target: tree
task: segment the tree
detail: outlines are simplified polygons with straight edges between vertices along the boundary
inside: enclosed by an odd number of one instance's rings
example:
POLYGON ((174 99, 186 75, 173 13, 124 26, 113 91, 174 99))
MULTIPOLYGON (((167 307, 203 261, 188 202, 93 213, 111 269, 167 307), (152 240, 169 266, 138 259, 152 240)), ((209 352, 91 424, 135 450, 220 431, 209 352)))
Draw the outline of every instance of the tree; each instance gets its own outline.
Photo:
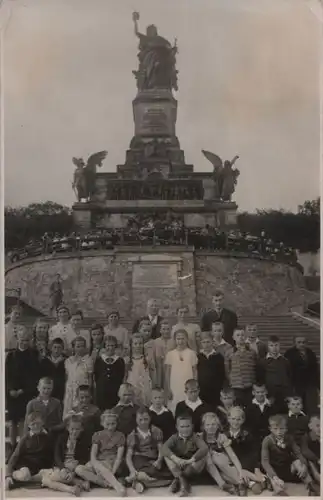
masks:
POLYGON ((298 213, 294 213, 281 210, 258 210, 255 214, 241 213, 238 217, 238 222, 240 230, 258 236, 264 231, 267 237, 276 242, 283 242, 286 246, 290 246, 304 252, 316 252, 320 247, 320 198, 312 201, 308 200, 298 207, 298 213))
POLYGON ((27 244, 30 240, 40 240, 45 232, 64 234, 73 231, 73 217, 70 208, 51 201, 47 201, 44 203, 33 203, 25 207, 5 207, 5 246, 7 251, 16 248, 21 248, 27 244))

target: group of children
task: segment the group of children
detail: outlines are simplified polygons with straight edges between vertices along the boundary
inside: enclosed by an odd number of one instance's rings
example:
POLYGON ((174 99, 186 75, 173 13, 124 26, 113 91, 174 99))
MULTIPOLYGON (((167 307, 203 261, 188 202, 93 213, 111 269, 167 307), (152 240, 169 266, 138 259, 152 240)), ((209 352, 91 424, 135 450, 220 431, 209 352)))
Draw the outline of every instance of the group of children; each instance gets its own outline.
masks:
POLYGON ((93 485, 111 488, 124 497, 129 485, 141 494, 146 488, 170 485, 171 492, 186 496, 190 490, 191 476, 202 482, 210 477, 224 492, 245 496, 249 490, 258 495, 267 487, 279 495, 287 495, 284 482, 304 482, 309 495, 318 495, 320 483, 320 419, 317 407, 303 408, 304 398, 293 389, 288 359, 280 354, 279 338, 271 337, 267 344, 258 339, 256 325, 248 325, 245 329, 237 328, 233 332, 234 346, 223 340, 223 323, 213 322, 211 331, 200 331, 197 325, 183 325, 183 321, 172 327, 167 319, 162 319, 158 326, 158 338, 152 338, 153 325, 146 317, 137 323, 136 332, 131 335, 119 323, 118 312, 111 313, 107 327, 95 323, 89 331, 82 330, 82 313, 78 311, 70 316, 68 308, 62 305, 58 311, 58 324, 49 329, 44 321, 37 321, 32 335, 21 325, 12 330, 17 338, 11 340, 6 359, 6 392, 8 419, 11 423, 12 452, 7 465, 6 488, 28 483, 39 483, 51 489, 78 495, 93 485), (16 446, 18 433, 21 438, 16 446))

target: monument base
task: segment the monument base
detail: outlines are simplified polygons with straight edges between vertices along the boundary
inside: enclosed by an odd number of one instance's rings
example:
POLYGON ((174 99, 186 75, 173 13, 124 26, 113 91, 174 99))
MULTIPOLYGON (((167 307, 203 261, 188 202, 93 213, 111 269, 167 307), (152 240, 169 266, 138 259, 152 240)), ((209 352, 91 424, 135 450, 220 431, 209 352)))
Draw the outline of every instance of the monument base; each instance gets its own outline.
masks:
POLYGON ((221 202, 205 200, 106 200, 103 204, 87 203, 77 203, 73 205, 73 214, 76 227, 83 230, 93 228, 118 229, 122 228, 126 229, 134 219, 142 219, 151 218, 154 220, 162 220, 171 213, 172 217, 182 221, 185 227, 190 228, 201 228, 208 224, 212 227, 218 228, 222 230, 227 230, 235 228, 237 224, 237 205, 233 202, 221 202))

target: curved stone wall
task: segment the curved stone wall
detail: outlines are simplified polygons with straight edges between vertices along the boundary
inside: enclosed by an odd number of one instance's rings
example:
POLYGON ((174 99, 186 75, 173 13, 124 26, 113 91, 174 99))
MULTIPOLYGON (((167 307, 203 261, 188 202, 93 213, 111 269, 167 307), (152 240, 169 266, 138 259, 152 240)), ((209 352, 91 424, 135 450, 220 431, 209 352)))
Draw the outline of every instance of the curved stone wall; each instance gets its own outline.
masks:
POLYGON ((56 274, 61 274, 64 292, 64 301, 68 306, 81 308, 87 317, 105 316, 111 308, 117 308, 123 317, 136 316, 144 313, 147 299, 151 297, 159 298, 164 306, 164 315, 174 315, 178 306, 188 304, 192 316, 210 307, 212 294, 217 288, 225 291, 227 306, 237 311, 240 315, 284 314, 294 307, 301 307, 309 298, 301 273, 295 268, 285 264, 248 258, 235 258, 229 255, 194 251, 177 247, 135 248, 124 247, 115 250, 86 252, 79 254, 67 254, 27 259, 8 268, 6 272, 6 289, 21 288, 21 298, 31 306, 48 315, 49 310, 49 287, 56 274))

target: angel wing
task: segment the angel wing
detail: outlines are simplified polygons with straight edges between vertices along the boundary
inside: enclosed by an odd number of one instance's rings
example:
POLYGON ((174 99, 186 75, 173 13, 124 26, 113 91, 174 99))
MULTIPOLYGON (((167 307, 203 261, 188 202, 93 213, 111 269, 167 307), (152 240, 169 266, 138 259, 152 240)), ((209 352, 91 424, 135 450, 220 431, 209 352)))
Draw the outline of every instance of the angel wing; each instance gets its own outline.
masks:
POLYGON ((87 167, 92 166, 101 166, 103 161, 106 157, 108 153, 107 151, 103 151, 92 154, 88 159, 87 162, 87 167))
POLYGON ((202 150, 203 155, 211 162, 215 170, 216 169, 221 169, 223 165, 223 162, 221 158, 215 154, 211 152, 204 150, 202 150))
POLYGON ((73 164, 77 167, 83 166, 84 164, 84 162, 82 158, 78 158, 74 157, 72 159, 73 164))

